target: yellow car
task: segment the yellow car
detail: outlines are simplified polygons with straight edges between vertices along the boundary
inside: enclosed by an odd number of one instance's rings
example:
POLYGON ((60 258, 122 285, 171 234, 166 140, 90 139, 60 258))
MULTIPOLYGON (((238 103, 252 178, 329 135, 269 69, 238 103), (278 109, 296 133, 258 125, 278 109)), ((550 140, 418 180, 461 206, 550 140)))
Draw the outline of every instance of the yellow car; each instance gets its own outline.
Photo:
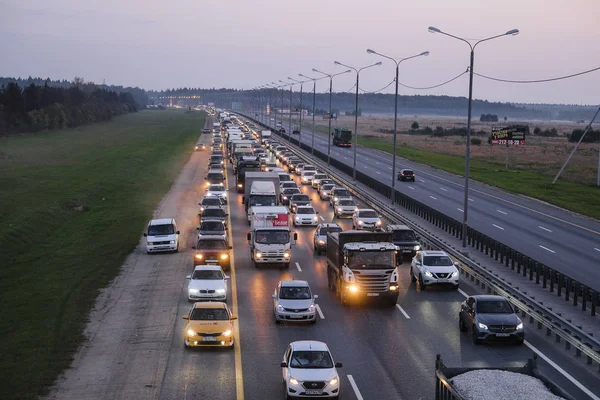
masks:
POLYGON ((187 321, 184 331, 184 344, 186 348, 191 347, 211 346, 214 347, 232 347, 234 344, 234 333, 233 320, 238 319, 231 312, 225 303, 215 302, 195 302, 187 315, 182 318, 187 321))

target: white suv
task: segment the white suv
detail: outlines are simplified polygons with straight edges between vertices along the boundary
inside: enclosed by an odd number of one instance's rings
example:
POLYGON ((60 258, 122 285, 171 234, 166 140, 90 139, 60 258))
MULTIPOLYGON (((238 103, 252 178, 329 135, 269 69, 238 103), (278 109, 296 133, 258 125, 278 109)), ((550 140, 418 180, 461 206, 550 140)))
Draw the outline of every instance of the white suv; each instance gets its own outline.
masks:
POLYGON ((151 220, 148 225, 147 230, 143 235, 146 239, 146 252, 149 253, 172 251, 177 252, 179 247, 179 235, 180 233, 177 229, 175 220, 171 217, 166 219, 161 219, 151 220))
POLYGON ((435 284, 451 284, 455 290, 459 288, 459 272, 456 266, 458 264, 453 262, 446 252, 442 251, 437 251, 429 250, 427 251, 420 251, 412 260, 410 270, 410 275, 412 282, 419 282, 419 285, 423 291, 428 286, 435 284))
POLYGON ((329 398, 338 399, 340 390, 340 379, 336 369, 342 367, 342 363, 334 363, 332 356, 326 344, 322 342, 312 341, 298 341, 290 343, 284 354, 281 365, 283 378, 287 398, 297 398, 311 396, 322 398, 329 398))
POLYGON ((352 215, 352 219, 353 229, 364 230, 376 230, 382 227, 382 219, 375 210, 371 209, 356 209, 352 215))

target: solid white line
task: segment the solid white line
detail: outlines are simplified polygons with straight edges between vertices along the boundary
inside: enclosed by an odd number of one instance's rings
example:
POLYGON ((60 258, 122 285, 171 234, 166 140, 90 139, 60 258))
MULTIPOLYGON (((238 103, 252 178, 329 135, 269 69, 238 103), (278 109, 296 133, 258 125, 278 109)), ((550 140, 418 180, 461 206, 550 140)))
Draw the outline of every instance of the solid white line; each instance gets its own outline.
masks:
POLYGON ((446 191, 447 193, 448 190, 442 187, 439 188, 443 191, 446 191))
POLYGON ((323 221, 324 221, 324 220, 323 216, 318 217, 323 221))
POLYGON ((368 161, 369 159, 369 158, 365 156, 364 159, 368 161))
POLYGON ((410 186, 407 186, 411 189, 414 190, 414 187, 410 186))
POLYGON ((468 294, 461 289, 459 288, 457 291, 461 294, 466 298, 470 297, 468 295, 468 294))
POLYGON ((474 202, 474 200, 470 198, 468 198, 468 201, 474 202))
POLYGON ((548 248, 541 245, 539 245, 539 247, 548 251, 552 253, 554 253, 556 252, 548 248))
POLYGON ((396 304, 396 307, 399 309, 406 319, 410 319, 410 317, 405 311, 399 304, 396 304))
POLYGON ((435 200, 437 200, 437 198, 433 196, 428 196, 431 198, 435 200))
POLYGON ((376 171, 377 174, 382 174, 378 171, 376 171))
POLYGON ((302 270, 298 262, 295 263, 295 264, 298 270, 298 271, 302 272, 302 270))
POLYGON ((582 384, 574 378, 540 351, 525 339, 524 344, 537 354, 566 378, 570 381, 582 391, 588 395, 591 399, 596 400, 600 400, 600 398, 593 393, 582 384))
POLYGON ((347 375, 348 379, 349 380, 352 387, 358 400, 364 400, 352 376, 353 375, 347 375))
POLYGON ((501 210, 499 210, 497 209, 496 211, 502 214, 507 215, 507 212, 505 212, 501 210))
POLYGON ((464 212, 464 210, 460 208, 457 208, 457 210, 461 211, 459 212, 464 212))
POLYGON ((548 232, 552 233, 552 230, 549 229, 542 226, 539 226, 537 227, 548 232))
POLYGON ((593 249, 600 252, 600 249, 599 248, 595 248, 593 249))
POLYGON ((325 318, 321 309, 319 305, 317 304, 315 304, 316 309, 321 319, 325 319, 325 318))
POLYGON ((380 163, 378 162, 375 163, 378 165, 380 165, 380 163))
POLYGON ((392 167, 388 167, 388 169, 392 170, 392 167))
POLYGON ((493 226, 499 229, 504 230, 504 228, 495 224, 493 224, 493 226))

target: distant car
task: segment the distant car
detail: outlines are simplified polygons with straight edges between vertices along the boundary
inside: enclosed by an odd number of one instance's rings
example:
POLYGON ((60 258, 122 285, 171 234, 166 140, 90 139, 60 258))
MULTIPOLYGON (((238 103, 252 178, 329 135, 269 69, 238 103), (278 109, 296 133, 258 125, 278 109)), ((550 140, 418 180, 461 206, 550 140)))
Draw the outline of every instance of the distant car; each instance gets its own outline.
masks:
POLYGON ((372 231, 381 228, 382 224, 382 219, 376 211, 372 209, 356 209, 352 215, 352 219, 353 229, 362 230, 370 230, 372 231))
POLYGON ((334 211, 334 217, 340 218, 344 216, 351 216, 358 208, 357 203, 352 199, 341 199, 335 204, 334 211))
POLYGON ((327 175, 322 173, 316 173, 312 178, 311 184, 313 188, 317 188, 321 180, 326 179, 328 179, 327 175))
POLYGON ((319 195, 321 200, 329 200, 331 190, 337 185, 333 184, 325 184, 319 187, 319 195))
POLYGON ((302 174, 301 175, 301 184, 303 185, 308 184, 308 185, 312 184, 312 180, 316 173, 315 171, 309 171, 303 170, 302 174))
POLYGON ((207 236, 212 236, 221 238, 225 241, 227 239, 226 228, 224 223, 219 221, 203 221, 197 229, 198 233, 198 238, 199 240, 207 236))
POLYGON ((192 274, 185 277, 189 280, 188 289, 188 301, 227 301, 227 285, 226 280, 230 278, 226 275, 225 275, 220 265, 196 265, 192 274))
POLYGON ((332 207, 336 204, 335 203, 341 199, 352 199, 352 196, 350 192, 346 189, 338 186, 338 187, 333 188, 330 192, 329 202, 332 207))
POLYGON ((220 265, 225 270, 229 270, 230 266, 230 257, 232 246, 228 244, 226 239, 219 237, 204 236, 198 240, 196 246, 192 246, 195 250, 194 259, 194 265, 209 264, 213 264, 220 265))
POLYGON ((265 172, 273 171, 272 170, 273 168, 277 168, 278 167, 276 163, 272 162, 266 162, 264 167, 263 170, 265 172))
POLYGON ((398 252, 397 257, 397 262, 399 265, 402 261, 403 256, 410 256, 410 258, 414 257, 421 248, 419 241, 420 239, 411 228, 405 225, 398 225, 395 224, 386 226, 386 231, 392 233, 392 241, 397 247, 398 252))
POLYGON ((209 186, 212 184, 223 184, 225 180, 225 176, 223 171, 222 170, 214 169, 210 169, 207 174, 206 178, 205 178, 207 182, 207 186, 209 186))
POLYGON ((293 129, 292 134, 297 135, 301 134, 300 133, 300 130, 296 130, 298 129, 294 130, 293 129))
POLYGON ((226 203, 222 198, 218 197, 204 197, 200 203, 197 204, 200 206, 199 213, 200 216, 203 213, 205 208, 210 207, 219 207, 223 209, 224 210, 226 210, 226 203))
POLYGON ((409 273, 412 282, 419 282, 419 286, 423 291, 428 286, 436 284, 444 284, 451 285, 455 289, 459 289, 459 272, 455 264, 446 252, 435 250, 419 251, 412 260, 409 273))
POLYGON ((272 295, 273 301, 273 311, 276 323, 283 321, 288 321, 292 322, 297 321, 316 323, 316 307, 314 301, 318 296, 313 294, 310 289, 308 282, 301 280, 284 280, 279 282, 272 295))
POLYGON ((179 232, 174 218, 166 218, 164 219, 159 219, 151 220, 148 224, 146 231, 143 235, 146 239, 146 253, 152 253, 170 251, 178 252, 179 246, 179 232))
POLYGON ((318 225, 314 233, 313 242, 313 248, 316 255, 325 251, 327 244, 327 233, 339 232, 343 231, 342 230, 341 226, 335 223, 323 223, 318 225))
POLYGON ((292 172, 297 175, 300 175, 302 170, 303 169, 305 164, 303 163, 300 163, 296 164, 293 171, 292 172))
POLYGON ((309 196, 304 194, 294 194, 290 199, 289 206, 290 204, 290 209, 293 213, 294 212, 298 206, 306 205, 310 205, 311 201, 309 196))
POLYGON ((196 143, 195 147, 195 151, 202 151, 206 150, 206 144, 202 143, 196 143))
POLYGON ((281 191, 280 196, 280 203, 284 205, 289 205, 289 198, 294 195, 297 194, 301 194, 300 190, 297 188, 286 188, 281 191))
POLYGON ((234 332, 233 321, 237 319, 229 309, 225 303, 217 302, 195 302, 188 314, 183 317, 186 322, 184 329, 184 347, 206 346, 229 347, 234 346, 234 332))
POLYGON ((399 181, 410 181, 415 182, 415 178, 416 176, 413 171, 414 170, 406 169, 401 169, 398 174, 397 179, 399 181))
POLYGON ((227 190, 223 184, 211 184, 206 191, 205 197, 218 197, 224 200, 225 203, 227 203, 227 190))
POLYGON ((299 189, 297 184, 293 181, 284 181, 279 183, 281 184, 279 185, 281 190, 290 188, 294 188, 299 189))
POLYGON ((340 391, 340 379, 336 368, 342 368, 342 363, 335 363, 329 349, 324 342, 312 341, 298 341, 290 343, 285 352, 281 364, 284 384, 287 398, 298 398, 308 396, 312 396, 320 398, 328 398, 339 399, 340 391))
POLYGON ((202 214, 199 214, 199 218, 200 222, 205 221, 219 221, 223 223, 227 228, 227 219, 228 215, 222 207, 218 206, 207 206, 204 210, 202 214))
POLYGON ((483 341, 514 341, 520 345, 524 343, 524 325, 508 300, 501 296, 491 295, 477 295, 469 297, 462 303, 458 318, 459 318, 459 328, 461 332, 471 331, 474 344, 479 344, 483 341))
POLYGON ((210 157, 209 164, 215 163, 219 163, 222 165, 224 165, 224 160, 222 155, 214 155, 210 157))
POLYGON ((211 133, 212 130, 209 128, 204 128, 202 131, 202 133, 211 133))
MULTIPOLYGON (((328 178, 329 179, 322 179, 319 181, 317 183, 315 187, 316 187, 318 193, 322 192, 321 191, 321 188, 323 185, 330 184, 334 185, 335 184, 333 180, 328 178)), ((331 189, 330 187, 329 191, 331 189)))
POLYGON ((295 209, 293 219, 293 226, 316 226, 318 223, 317 211, 315 211, 313 207, 309 205, 305 206, 297 206, 295 209))

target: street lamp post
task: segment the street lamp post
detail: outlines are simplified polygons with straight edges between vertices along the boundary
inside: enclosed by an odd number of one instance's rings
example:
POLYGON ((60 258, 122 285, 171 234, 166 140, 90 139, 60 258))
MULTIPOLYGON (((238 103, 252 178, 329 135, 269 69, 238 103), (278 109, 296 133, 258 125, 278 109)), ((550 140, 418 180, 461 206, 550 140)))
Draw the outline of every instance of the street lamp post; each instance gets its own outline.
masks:
POLYGON ((425 51, 419 54, 408 57, 401 59, 395 59, 377 52, 371 49, 367 49, 367 53, 371 54, 375 54, 390 60, 396 64, 395 87, 395 95, 394 118, 394 130, 393 143, 392 166, 392 179, 391 194, 390 198, 393 206, 395 205, 395 192, 396 170, 396 156, 397 136, 397 132, 398 90, 399 68, 400 63, 407 60, 418 57, 423 56, 428 56, 430 51, 425 51))
POLYGON ((327 161, 329 167, 330 161, 331 139, 331 134, 332 100, 332 85, 333 77, 343 74, 351 72, 351 70, 347 70, 336 74, 328 74, 313 68, 312 71, 319 73, 329 78, 330 82, 329 93, 329 109, 328 128, 328 132, 327 136, 328 142, 328 148, 327 161))
MULTIPOLYGON (((278 81, 284 84, 283 86, 289 85, 290 87, 290 92, 289 121, 289 128, 290 132, 288 132, 288 142, 291 143, 291 113, 292 95, 293 83, 291 84, 282 80, 278 81)), ((282 123, 282 129, 283 127, 283 92, 282 95, 282 115, 281 119, 282 123)))
POLYGON ((317 78, 312 78, 302 74, 299 74, 299 76, 306 78, 313 81, 313 100, 312 121, 312 136, 311 151, 311 155, 314 156, 314 148, 315 126, 315 111, 316 89, 316 84, 317 78))
POLYGON ((356 180, 356 175, 357 169, 356 165, 357 157, 357 136, 358 138, 357 129, 358 110, 359 90, 359 73, 363 70, 371 67, 383 65, 381 61, 358 69, 348 65, 341 63, 337 61, 333 61, 335 65, 340 65, 353 70, 356 72, 356 84, 355 107, 355 122, 354 139, 353 162, 353 179, 356 180))
MULTIPOLYGON (((276 95, 280 85, 278 83, 273 81, 271 84, 274 85, 275 91, 276 89, 276 95)), ((275 109, 274 114, 274 120, 275 128, 276 130, 277 122, 277 113, 275 109)), ((275 100, 276 102, 276 99, 275 100)))
POLYGON ((432 33, 439 33, 467 43, 471 49, 470 56, 469 82, 468 114, 466 143, 465 164, 465 181, 464 186, 463 217, 462 244, 463 252, 466 252, 468 223, 468 202, 470 162, 470 146, 471 126, 472 104, 472 98, 474 58, 474 51, 476 46, 480 43, 504 36, 517 35, 520 31, 517 29, 512 29, 503 34, 497 35, 479 40, 473 45, 467 40, 444 32, 437 28, 431 26, 427 29, 432 33))
POLYGON ((300 84, 300 100, 299 121, 299 145, 301 149, 302 147, 301 141, 302 135, 302 128, 303 100, 303 83, 307 82, 305 81, 300 81, 290 77, 288 77, 288 79, 300 84))

